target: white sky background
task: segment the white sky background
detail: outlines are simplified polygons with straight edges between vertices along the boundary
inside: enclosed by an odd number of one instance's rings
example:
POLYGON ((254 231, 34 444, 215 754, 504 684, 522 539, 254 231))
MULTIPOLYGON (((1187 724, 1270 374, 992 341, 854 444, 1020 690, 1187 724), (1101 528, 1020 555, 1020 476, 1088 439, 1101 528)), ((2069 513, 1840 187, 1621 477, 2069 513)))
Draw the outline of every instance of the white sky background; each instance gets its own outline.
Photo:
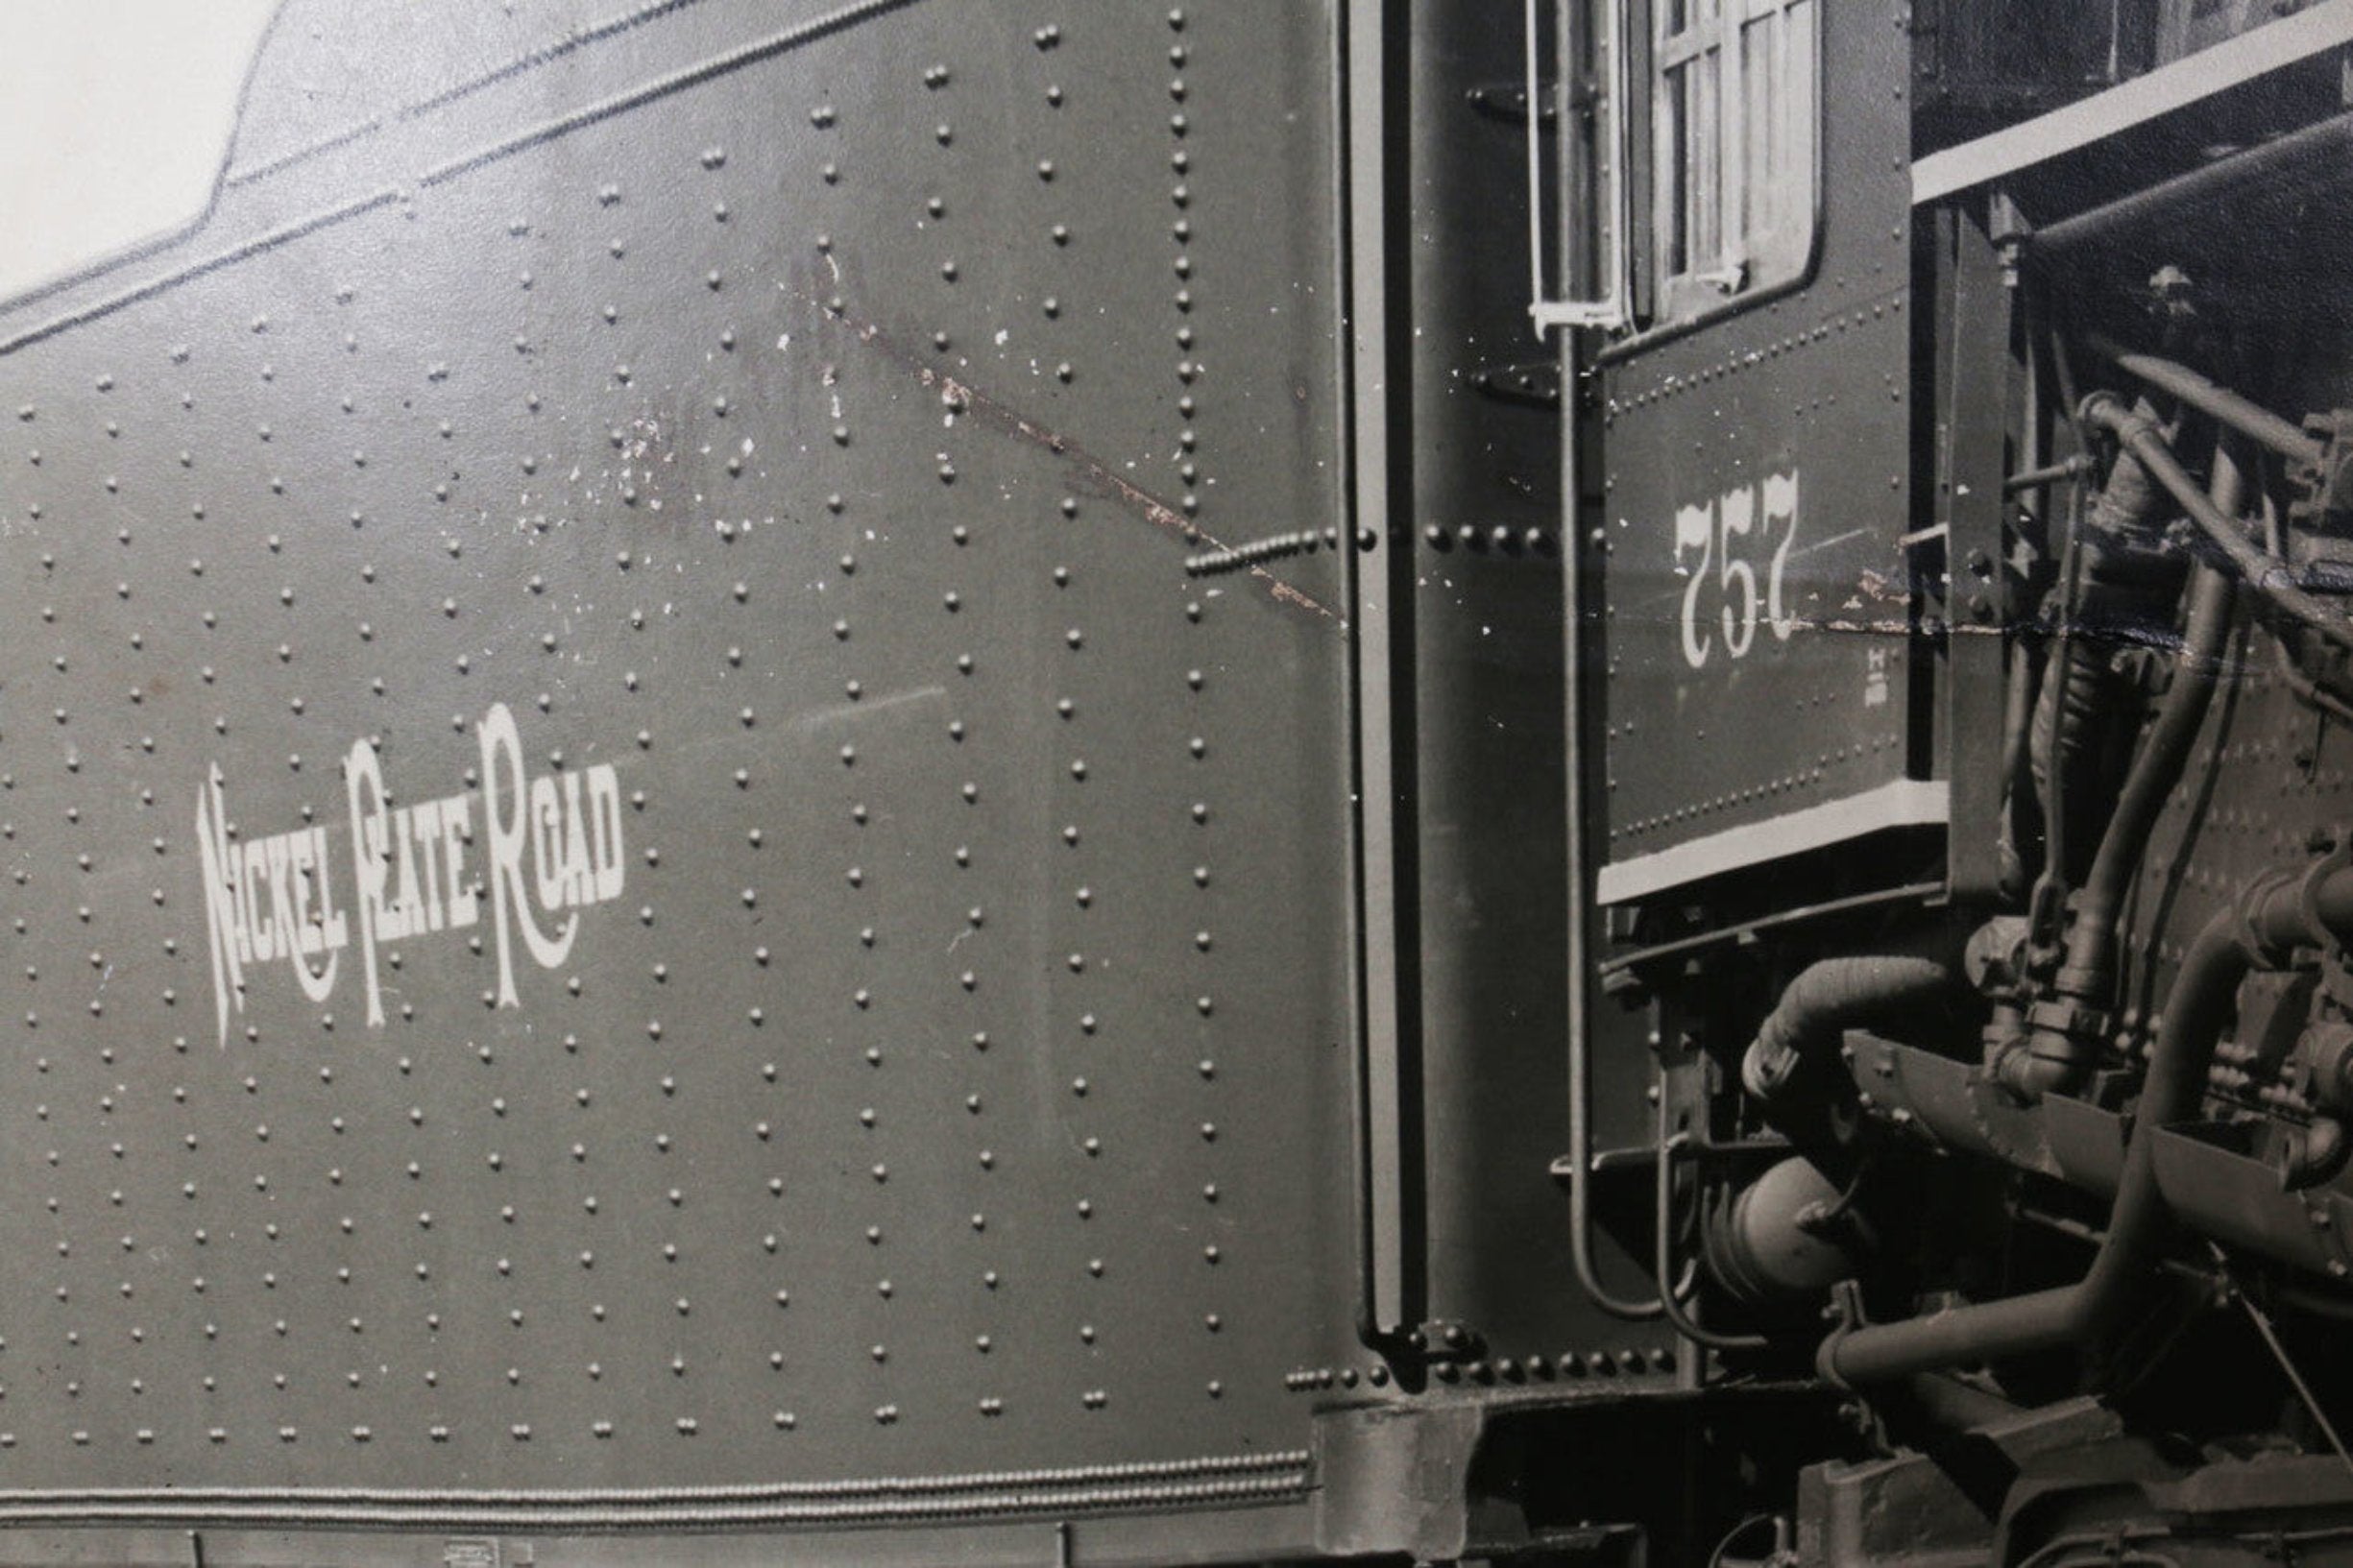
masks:
POLYGON ((230 139, 237 95, 275 0, 0 0, 0 299, 185 222, 203 209, 230 139))

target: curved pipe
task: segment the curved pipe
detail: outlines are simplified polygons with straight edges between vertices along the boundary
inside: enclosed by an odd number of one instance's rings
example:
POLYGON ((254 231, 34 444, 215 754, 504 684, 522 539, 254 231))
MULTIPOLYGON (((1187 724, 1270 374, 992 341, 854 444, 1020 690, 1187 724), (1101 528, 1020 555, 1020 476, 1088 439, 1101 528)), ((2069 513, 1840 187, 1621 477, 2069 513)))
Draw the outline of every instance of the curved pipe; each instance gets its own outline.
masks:
MULTIPOLYGON (((1572 1014, 1568 1025, 1570 1108, 1568 1148, 1571 1260, 1579 1283, 1590 1303, 1605 1314, 1630 1322, 1659 1318, 1667 1311, 1663 1296, 1633 1301, 1614 1294, 1601 1281, 1592 1246, 1589 1039, 1584 1019, 1582 980, 1571 977, 1572 1014)), ((1581 943, 1572 929, 1572 967, 1582 963, 1581 943)), ((1581 922, 1585 912, 1581 905, 1573 903, 1572 916, 1581 922)), ((1582 971, 1571 967, 1572 977, 1582 971)), ((1576 832, 1572 816, 1572 837, 1576 832)))
POLYGON ((2353 928, 2353 868, 2339 866, 2322 875, 2276 872, 2258 879, 2235 907, 2218 913, 2195 937, 2179 968, 2151 1055, 2106 1234, 2084 1279, 2074 1285, 1950 1310, 1898 1323, 1841 1329, 1825 1340, 1816 1357, 1822 1375, 1853 1387, 2078 1343, 2108 1327, 2127 1309, 2163 1235, 2167 1212, 2155 1178, 2152 1130, 2192 1118, 2199 1107, 2217 1045, 2235 1009, 2238 985, 2254 966, 2274 967, 2286 948, 2321 942, 2353 928))
POLYGON ((1701 1327, 1675 1296, 1673 1201, 1673 1173, 1676 1154, 1691 1141, 1688 1132, 1670 1131, 1672 1098, 1663 1070, 1655 1079, 1654 1092, 1657 1101, 1657 1154, 1655 1173, 1655 1215, 1654 1269, 1661 1307, 1675 1332, 1700 1345, 1724 1352, 1761 1349, 1770 1341, 1762 1335, 1730 1335, 1701 1327))
POLYGON ((2309 465, 2320 463, 2325 451, 2322 443, 2282 417, 2176 361, 2127 350, 2102 334, 2091 333, 2085 339, 2096 352, 2149 386, 2200 412, 2283 456, 2309 465))
POLYGON ((2189 587, 2185 636, 2163 706, 2121 792, 2089 875, 2078 896, 2076 923, 2069 944, 2068 965, 2105 974, 2112 965, 2115 924, 2131 878, 2138 871, 2150 833, 2193 747, 2219 682, 2224 646, 2233 617, 2235 594, 2233 582, 2212 566, 2200 565, 2189 587))
POLYGON ((2345 1122, 2334 1116, 2316 1116, 2308 1125, 2292 1133, 2281 1170, 2282 1190, 2293 1192, 2307 1191, 2335 1178, 2353 1158, 2353 1141, 2349 1141, 2345 1122))
MULTIPOLYGON (((2147 568, 2125 545, 2151 536, 2162 520, 2165 493, 2128 451, 2113 460, 2085 519, 2082 485, 2070 487, 2065 545, 2057 588, 2058 626, 2030 723, 2027 759, 2044 815, 2044 856, 2033 897, 2038 940, 2054 933, 2046 919, 2088 874, 2107 812, 2106 789, 2076 774, 2107 753, 2121 679, 2106 642, 2143 640, 2153 615, 2136 579, 2147 568)), ((2070 1041, 2044 1042, 2066 1059, 2049 1075, 2065 1079, 2075 1067, 2070 1041)), ((2144 400, 2131 413, 2155 422, 2155 410, 2144 400)), ((2165 586, 2169 604, 2179 592, 2177 581, 2165 586)))
MULTIPOLYGON (((2060 993, 2104 1006, 2113 981, 2117 934, 2124 898, 2138 871, 2151 832, 2199 735, 2220 677, 2224 648, 2235 615, 2235 586, 2222 571, 2201 562, 2187 588, 2186 624, 2170 688, 2147 737, 2135 757, 2076 901, 2057 987, 2060 993)), ((2096 1047, 2072 1035, 2042 1031, 2022 1048, 2003 1054, 1996 1067, 2003 1085, 2029 1096, 2071 1090, 2092 1068, 2096 1047)), ((2220 512, 2235 515, 2244 499, 2244 475, 2225 450, 2217 447, 2209 497, 2220 512)))
POLYGON ((1571 1262, 1578 1283, 1592 1305, 1608 1315, 1630 1321, 1656 1319, 1665 1312, 1662 1299, 1630 1300, 1615 1294, 1602 1282, 1593 1251, 1591 1202, 1592 1154, 1590 1045, 1589 1019, 1589 928, 1592 916, 1586 849, 1585 766, 1591 752, 1585 743, 1584 641, 1588 633, 1578 462, 1579 358, 1576 334, 1564 334, 1562 352, 1564 420, 1562 492, 1566 517, 1562 552, 1565 564, 1565 729, 1568 741, 1565 791, 1565 872, 1568 897, 1565 964, 1567 1043, 1569 1236, 1571 1262))
POLYGON ((2153 419, 2124 408, 2113 395, 2097 392, 2087 400, 2082 414, 2087 423, 2111 431, 2219 548, 2254 592, 2277 611, 2304 624, 2342 649, 2353 653, 2353 626, 2337 608, 2296 585, 2290 565, 2253 543, 2232 519, 2216 507, 2177 461, 2153 419))
POLYGON ((1742 1065, 1742 1082, 1753 1098, 1769 1102, 1781 1095, 1807 1065, 1837 1051, 1846 1028, 1882 1026, 1900 1029, 1918 1010, 1952 1000, 1959 986, 1948 966, 1928 958, 1896 955, 1824 959, 1804 970, 1790 982, 1746 1052, 1742 1065))

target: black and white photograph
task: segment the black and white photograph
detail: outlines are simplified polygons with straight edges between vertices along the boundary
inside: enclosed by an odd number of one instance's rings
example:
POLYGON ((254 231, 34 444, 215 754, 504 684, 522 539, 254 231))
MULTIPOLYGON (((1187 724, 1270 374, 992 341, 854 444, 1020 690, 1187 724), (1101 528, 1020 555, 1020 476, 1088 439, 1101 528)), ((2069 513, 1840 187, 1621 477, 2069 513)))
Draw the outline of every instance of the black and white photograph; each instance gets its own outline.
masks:
POLYGON ((1165 1568, 1340 1561, 1408 1568, 2325 1568, 2353 1554, 2353 0, 0 0, 0 1564, 29 1568, 1165 1568))

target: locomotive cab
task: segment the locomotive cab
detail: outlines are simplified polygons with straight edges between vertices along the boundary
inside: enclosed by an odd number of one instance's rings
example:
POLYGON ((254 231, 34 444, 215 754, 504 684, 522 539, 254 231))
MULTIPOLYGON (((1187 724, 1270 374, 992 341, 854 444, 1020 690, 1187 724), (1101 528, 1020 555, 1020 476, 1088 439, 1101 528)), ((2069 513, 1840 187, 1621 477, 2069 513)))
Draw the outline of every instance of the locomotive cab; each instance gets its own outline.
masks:
POLYGON ((1910 236, 1904 36, 1892 26, 1823 25, 1817 4, 1618 7, 1587 43, 1598 89, 1565 160, 1586 174, 1592 200, 1563 205, 1571 276, 1607 279, 1607 291, 1580 305, 1539 305, 1540 325, 1588 315, 1610 332, 1589 354, 1599 428, 1599 663, 1616 678, 1604 682, 1597 899, 1613 906, 1863 836, 1942 824, 1949 775, 1913 710, 1932 694, 1916 687, 1900 555, 1911 534, 1910 236))

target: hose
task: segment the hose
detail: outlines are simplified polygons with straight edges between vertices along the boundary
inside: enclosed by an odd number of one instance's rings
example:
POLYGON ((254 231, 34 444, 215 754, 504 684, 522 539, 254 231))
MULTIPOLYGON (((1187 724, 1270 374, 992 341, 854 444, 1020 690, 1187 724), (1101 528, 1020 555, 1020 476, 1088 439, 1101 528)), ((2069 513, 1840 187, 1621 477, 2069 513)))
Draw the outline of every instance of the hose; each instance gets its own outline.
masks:
POLYGON ((1924 1009, 1952 1001, 1960 987, 1952 970, 1937 960, 1906 955, 1835 957, 1819 961, 1800 973, 1785 988, 1777 1006, 1760 1026, 1742 1062, 1742 1082, 1752 1097, 1769 1103, 1783 1094, 1802 1070, 1836 1052, 1846 1029, 1859 1027, 1902 1027, 1924 1009))

